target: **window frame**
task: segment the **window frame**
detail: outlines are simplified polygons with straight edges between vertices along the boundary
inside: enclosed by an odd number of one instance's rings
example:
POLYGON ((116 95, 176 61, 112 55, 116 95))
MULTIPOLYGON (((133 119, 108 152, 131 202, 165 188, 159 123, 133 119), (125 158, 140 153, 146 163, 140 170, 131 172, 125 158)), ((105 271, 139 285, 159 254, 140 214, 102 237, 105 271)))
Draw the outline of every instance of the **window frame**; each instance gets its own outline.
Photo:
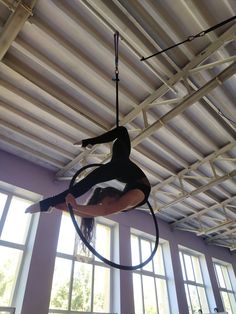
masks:
MULTIPOLYGON (((145 313, 144 296, 143 280, 143 276, 148 276, 154 278, 155 296, 158 313, 160 313, 160 310, 158 300, 158 295, 157 290, 156 279, 160 279, 165 280, 167 292, 168 302, 167 306, 170 314, 172 313, 171 298, 171 294, 170 280, 174 280, 167 275, 167 266, 165 253, 166 249, 167 248, 164 247, 168 245, 168 241, 161 239, 159 239, 159 244, 158 248, 161 247, 162 251, 162 261, 165 275, 157 274, 155 271, 154 259, 153 259, 148 263, 152 263, 152 271, 141 268, 142 269, 133 270, 132 273, 135 274, 139 274, 140 276, 141 289, 142 299, 142 307, 143 313, 145 313)), ((142 253, 141 242, 142 240, 147 241, 151 244, 151 250, 155 244, 155 237, 147 233, 145 233, 136 229, 132 228, 131 229, 130 235, 130 239, 134 236, 138 237, 139 256, 139 260, 142 261, 142 253)), ((132 249, 132 244, 131 246, 131 251, 132 249)), ((131 257, 132 255, 132 250, 131 252, 131 257)))
MULTIPOLYGON (((235 302, 236 304, 236 284, 233 283, 232 279, 232 275, 233 275, 235 280, 235 275, 232 264, 213 258, 212 260, 216 278, 218 287, 220 294, 223 306, 224 306, 224 301, 222 297, 221 292, 227 293, 227 295, 231 294, 234 296, 235 302), (224 267, 226 269, 228 277, 231 287, 232 290, 228 289, 227 287, 226 288, 220 287, 220 284, 217 271, 216 269, 216 265, 220 266, 223 276, 223 278, 225 285, 226 286, 226 281, 224 276, 224 272, 222 271, 222 267, 224 267)), ((230 303, 231 309, 232 312, 234 310, 232 306, 231 301, 230 303)), ((230 300, 230 298, 229 297, 229 302, 230 300)), ((226 309, 225 310, 226 312, 226 309)))
MULTIPOLYGON (((188 313, 194 313, 194 311, 192 303, 190 296, 189 285, 193 286, 197 288, 203 288, 204 290, 208 308, 209 312, 211 308, 211 297, 208 292, 209 287, 208 286, 205 274, 206 269, 204 270, 203 263, 205 263, 205 259, 203 262, 204 256, 205 255, 197 251, 189 249, 185 247, 179 246, 179 255, 181 267, 181 271, 182 271, 185 293, 188 305, 190 301, 191 310, 190 308, 187 309, 192 311, 188 313), (184 255, 188 255, 191 259, 191 264, 195 281, 187 279, 187 274, 186 267, 183 254, 184 255), (198 259, 199 266, 201 274, 202 282, 203 283, 200 283, 196 282, 196 276, 194 267, 192 257, 194 257, 198 259), (187 286, 188 296, 186 293, 186 285, 187 286), (184 270, 184 274, 183 271, 182 266, 183 264, 184 270), (182 253, 182 257, 181 259, 181 255, 182 253), (185 272, 185 277, 184 275, 185 272)), ((202 307, 201 300, 198 289, 196 289, 198 298, 198 301, 201 306, 202 307)), ((202 308, 200 308, 197 310, 202 310, 202 308)), ((206 275, 209 276, 209 274, 206 275)))
POLYGON ((31 257, 31 252, 29 252, 29 243, 31 239, 36 235, 31 231, 35 230, 38 224, 38 217, 30 217, 27 234, 26 235, 24 244, 15 243, 10 241, 2 240, 1 237, 5 223, 6 223, 7 215, 12 201, 14 197, 27 201, 32 202, 32 203, 40 200, 41 196, 37 194, 1 181, 0 182, 0 193, 6 195, 6 201, 2 213, 0 217, 0 247, 4 247, 12 249, 16 249, 22 253, 21 259, 17 269, 16 279, 12 288, 11 304, 7 306, 0 306, 1 310, 3 308, 6 312, 15 313, 16 307, 17 304, 23 301, 18 299, 20 298, 19 288, 28 279, 24 276, 26 271, 28 271, 28 268, 31 257))
MULTIPOLYGON (((90 302, 90 311, 88 312, 80 311, 71 309, 71 305, 73 289, 74 269, 76 262, 80 262, 77 257, 76 254, 78 246, 76 242, 78 241, 76 239, 77 235, 76 230, 74 230, 74 238, 73 253, 71 254, 58 252, 56 247, 55 262, 57 258, 62 258, 71 261, 70 276, 69 288, 68 297, 68 309, 57 309, 51 308, 49 303, 48 313, 59 314, 59 313, 68 314, 88 314, 86 313, 92 314, 92 313, 96 314, 98 312, 93 312, 94 308, 94 301, 95 269, 96 266, 104 267, 105 269, 109 269, 110 273, 109 301, 110 307, 109 312, 99 312, 99 314, 110 314, 114 306, 113 302, 114 270, 112 267, 99 260, 93 255, 88 261, 84 262, 85 264, 92 265, 91 293, 90 302)), ((95 227, 97 224, 102 225, 110 228, 110 253, 111 259, 114 255, 114 238, 115 240, 114 233, 116 232, 117 224, 109 219, 102 217, 97 217, 96 220, 95 227)), ((61 215, 68 215, 68 213, 64 213, 61 215)), ((58 241, 59 239, 60 231, 58 235, 58 241)), ((51 295, 50 297, 50 303, 51 301, 51 295)), ((96 229, 95 232, 96 235, 96 229)))

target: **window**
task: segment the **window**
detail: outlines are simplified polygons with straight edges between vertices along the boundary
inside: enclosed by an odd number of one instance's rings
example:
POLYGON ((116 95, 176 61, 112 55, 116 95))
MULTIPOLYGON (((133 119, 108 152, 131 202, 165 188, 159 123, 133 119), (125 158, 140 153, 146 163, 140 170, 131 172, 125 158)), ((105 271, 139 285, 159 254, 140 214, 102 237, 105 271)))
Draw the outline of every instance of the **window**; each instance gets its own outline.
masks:
POLYGON ((189 313, 198 313, 201 309, 202 313, 210 313, 209 306, 206 291, 206 286, 203 279, 203 275, 201 265, 201 256, 197 254, 197 252, 184 251, 180 251, 179 255, 180 255, 181 266, 183 275, 185 290, 186 295, 188 304, 189 313))
POLYGON ((218 285, 225 311, 229 314, 231 314, 235 313, 236 305, 236 296, 232 283, 234 282, 235 285, 235 276, 233 272, 232 265, 224 263, 225 262, 216 261, 215 259, 214 263, 214 267, 218 283, 218 285))
MULTIPOLYGON (((25 210, 32 202, 25 198, 20 196, 20 194, 6 192, 1 190, 0 193, 0 305, 1 313, 14 313, 14 309, 16 302, 16 293, 19 285, 23 267, 26 261, 25 257, 26 253, 26 249, 32 224, 33 219, 31 215, 26 215, 25 210)), ((13 188, 13 190, 17 190, 17 188, 13 188)))
MULTIPOLYGON (((112 307, 111 302, 111 297, 110 293, 112 269, 96 258, 90 253, 85 254, 83 250, 80 242, 72 224, 69 214, 63 214, 61 224, 57 248, 57 252, 54 271, 49 313, 79 313, 84 312, 95 313, 109 313, 112 307)), ((106 223, 102 222, 96 222, 95 248, 99 253, 108 259, 111 257, 111 249, 112 227, 106 223)))
MULTIPOLYGON (((134 296, 135 314, 142 314, 146 313, 151 314, 170 314, 169 296, 168 285, 168 280, 165 267, 163 250, 164 244, 159 244, 158 250, 153 259, 144 267, 133 272, 133 284, 134 296)), ((132 264, 136 265, 146 260, 151 254, 151 250, 154 246, 154 241, 149 238, 133 233, 131 235, 131 239, 132 264)))

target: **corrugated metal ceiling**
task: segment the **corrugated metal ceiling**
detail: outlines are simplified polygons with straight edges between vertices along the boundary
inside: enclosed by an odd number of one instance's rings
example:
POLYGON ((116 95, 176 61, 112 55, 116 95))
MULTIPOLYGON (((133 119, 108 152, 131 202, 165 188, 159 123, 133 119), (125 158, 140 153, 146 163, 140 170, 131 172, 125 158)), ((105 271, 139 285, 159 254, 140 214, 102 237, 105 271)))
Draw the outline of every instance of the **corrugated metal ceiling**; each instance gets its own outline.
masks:
POLYGON ((54 0, 22 1, 0 0, 0 20, 1 24, 0 51, 2 61, 0 65, 1 92, 0 97, 0 141, 2 149, 54 171, 56 179, 68 179, 82 165, 92 162, 102 162, 109 157, 109 146, 97 146, 90 152, 81 150, 72 144, 82 138, 100 134, 115 126, 115 85, 112 79, 114 75, 114 49, 113 36, 115 31, 120 32, 119 53, 119 64, 120 80, 119 84, 120 124, 126 125, 130 132, 133 148, 132 159, 142 167, 152 183, 152 201, 158 217, 166 221, 178 229, 191 231, 204 238, 207 243, 228 247, 233 252, 236 248, 236 112, 235 97, 236 77, 235 20, 201 37, 145 61, 139 60, 184 40, 234 16, 236 11, 236 2, 232 0, 225 1, 217 0, 200 1, 190 0, 129 0, 81 0, 59 1, 54 0))

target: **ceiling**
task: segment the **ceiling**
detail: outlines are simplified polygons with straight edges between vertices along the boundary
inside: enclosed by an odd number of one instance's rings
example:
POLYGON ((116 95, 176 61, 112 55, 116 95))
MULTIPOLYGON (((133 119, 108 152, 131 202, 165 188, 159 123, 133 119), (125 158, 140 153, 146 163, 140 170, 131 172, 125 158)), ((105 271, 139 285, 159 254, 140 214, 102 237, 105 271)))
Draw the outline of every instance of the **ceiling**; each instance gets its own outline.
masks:
POLYGON ((1 25, 0 46, 0 141, 1 149, 53 171, 57 180, 68 180, 80 166, 93 162, 104 162, 109 158, 110 146, 103 145, 96 146, 90 151, 85 151, 72 144, 81 139, 98 135, 114 127, 116 123, 116 94, 114 78, 115 72, 114 33, 119 32, 119 122, 128 128, 132 142, 132 160, 144 170, 152 185, 151 202, 158 218, 170 224, 173 228, 192 232, 204 238, 207 243, 227 247, 232 253, 236 251, 236 88, 236 24, 234 20, 192 40, 191 35, 199 34, 213 26, 235 16, 236 4, 235 0, 164 0, 72 0, 62 1, 50 0, 26 1, 0 0, 0 21, 1 25), (186 39, 187 43, 145 60, 140 60, 186 39))

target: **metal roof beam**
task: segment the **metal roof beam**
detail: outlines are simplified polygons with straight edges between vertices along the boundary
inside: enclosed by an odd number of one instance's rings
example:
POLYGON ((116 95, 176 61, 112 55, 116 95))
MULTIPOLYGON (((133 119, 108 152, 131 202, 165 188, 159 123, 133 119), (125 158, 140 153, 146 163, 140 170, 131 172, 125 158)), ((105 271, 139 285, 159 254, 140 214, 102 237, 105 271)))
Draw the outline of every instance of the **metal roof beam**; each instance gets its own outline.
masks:
POLYGON ((236 232, 236 226, 235 228, 227 230, 221 233, 214 236, 212 236, 206 239, 205 240, 206 243, 209 243, 221 238, 222 237, 230 235, 236 232))
MULTIPOLYGON (((206 49, 201 52, 188 63, 182 70, 178 72, 174 75, 168 80, 168 85, 173 86, 184 77, 188 75, 189 70, 195 67, 201 63, 223 45, 225 41, 227 41, 235 36, 236 28, 236 24, 235 24, 222 35, 213 43, 209 45, 206 49)), ((140 103, 138 107, 134 109, 122 119, 121 124, 125 124, 129 122, 135 118, 139 113, 151 103, 157 99, 165 94, 169 90, 164 84, 150 95, 141 103, 140 103)))
POLYGON ((218 84, 222 84, 225 80, 229 79, 231 76, 235 74, 236 70, 236 63, 233 63, 233 64, 220 73, 220 74, 211 80, 198 90, 188 97, 176 107, 175 108, 171 110, 160 119, 155 122, 147 128, 136 137, 134 139, 132 142, 133 147, 137 145, 145 138, 149 136, 160 128, 164 125, 165 125, 174 118, 185 110, 190 106, 201 99, 201 98, 212 90, 217 87, 218 84))
POLYGON ((214 68, 216 66, 226 63, 228 63, 236 61, 236 55, 230 57, 220 60, 219 60, 215 62, 209 63, 202 66, 199 66, 190 70, 189 71, 190 74, 198 72, 204 70, 206 70, 214 68))
POLYGON ((194 213, 175 222, 171 224, 173 227, 177 226, 179 224, 184 223, 188 220, 190 220, 200 216, 210 211, 215 210, 221 208, 222 208, 228 204, 229 203, 236 200, 236 196, 232 196, 234 197, 228 198, 224 201, 220 203, 213 205, 209 207, 206 207, 200 210, 196 213, 194 213))
POLYGON ((197 234, 199 236, 206 235, 220 231, 220 230, 230 226, 236 223, 236 220, 227 220, 218 225, 214 227, 207 229, 200 230, 197 234))
POLYGON ((236 146, 236 141, 233 141, 233 142, 226 145, 220 149, 199 160, 186 168, 182 170, 177 174, 166 179, 152 188, 153 191, 157 190, 167 185, 168 185, 176 179, 186 174, 190 171, 194 171, 195 170, 205 163, 210 162, 214 160, 219 156, 225 153, 236 146))
POLYGON ((171 202, 162 206, 157 209, 159 211, 170 207, 178 203, 183 201, 185 198, 193 196, 197 196, 196 195, 206 191, 215 185, 219 184, 235 176, 236 176, 236 170, 233 170, 233 171, 226 175, 215 178, 209 182, 209 183, 198 188, 188 193, 187 192, 182 195, 171 202))
POLYGON ((29 0, 27 1, 20 1, 16 8, 14 12, 10 17, 4 26, 2 31, 0 35, 0 60, 3 60, 2 59, 15 39, 29 17, 33 15, 32 11, 35 5, 37 0, 29 0))

